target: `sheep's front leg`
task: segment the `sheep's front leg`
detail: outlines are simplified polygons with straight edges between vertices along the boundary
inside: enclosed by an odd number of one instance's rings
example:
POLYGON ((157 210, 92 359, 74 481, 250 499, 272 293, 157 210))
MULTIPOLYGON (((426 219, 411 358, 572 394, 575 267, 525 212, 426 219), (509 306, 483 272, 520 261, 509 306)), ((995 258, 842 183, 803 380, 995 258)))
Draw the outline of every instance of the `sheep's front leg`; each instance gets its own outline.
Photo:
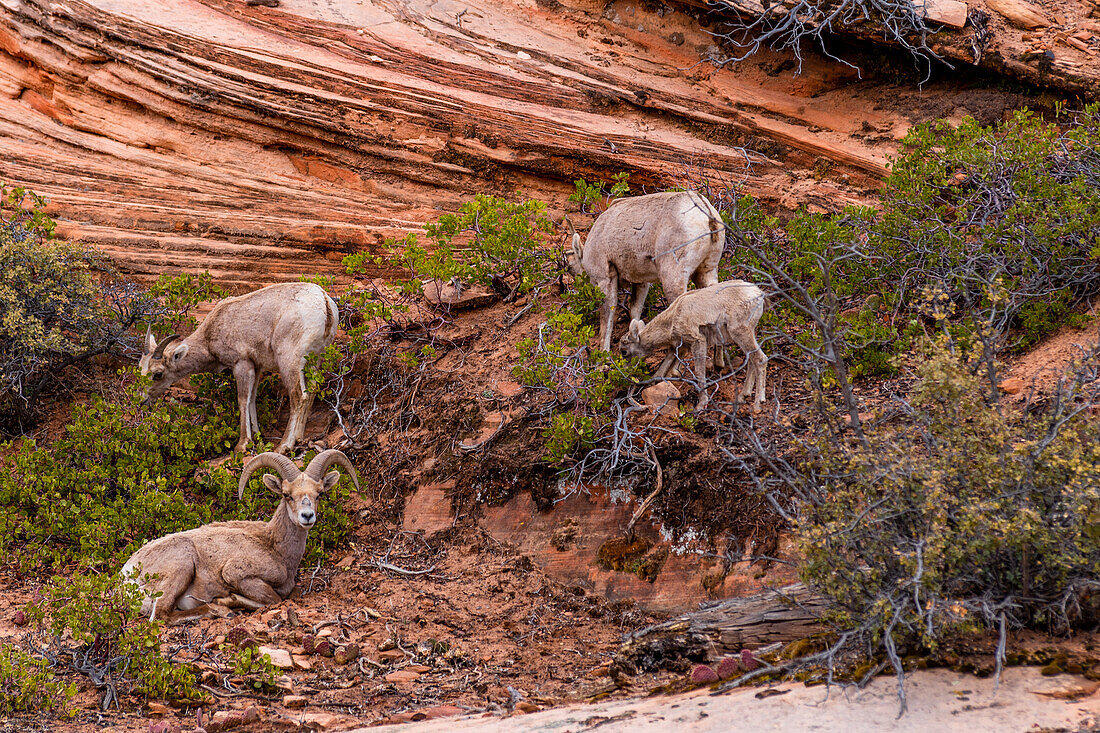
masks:
POLYGON ((600 311, 600 348, 605 351, 611 351, 612 332, 618 295, 617 290, 617 278, 613 277, 597 285, 605 295, 605 299, 600 311))
POLYGON ((261 376, 258 372, 252 382, 252 388, 249 400, 249 412, 250 422, 254 439, 259 440, 262 438, 257 412, 258 387, 261 376))
POLYGON ((653 283, 632 284, 632 289, 631 304, 629 310, 630 316, 630 320, 640 319, 651 287, 653 283))
POLYGON ((692 343, 692 347, 694 374, 696 380, 699 397, 696 406, 696 410, 702 410, 707 404, 709 400, 706 390, 706 362, 708 347, 705 339, 701 339, 692 343))
POLYGON ((233 601, 241 607, 246 609, 255 610, 281 602, 282 598, 269 583, 258 577, 249 577, 235 583, 235 591, 232 595, 233 601))
POLYGON ((658 367, 654 374, 654 377, 659 378, 664 378, 668 373, 670 368, 678 356, 678 348, 672 348, 658 367))
POLYGON ((236 381, 240 418, 240 425, 239 440, 233 451, 242 453, 251 439, 251 418, 252 412, 251 403, 256 377, 255 369, 250 361, 240 361, 233 367, 233 373, 236 381))

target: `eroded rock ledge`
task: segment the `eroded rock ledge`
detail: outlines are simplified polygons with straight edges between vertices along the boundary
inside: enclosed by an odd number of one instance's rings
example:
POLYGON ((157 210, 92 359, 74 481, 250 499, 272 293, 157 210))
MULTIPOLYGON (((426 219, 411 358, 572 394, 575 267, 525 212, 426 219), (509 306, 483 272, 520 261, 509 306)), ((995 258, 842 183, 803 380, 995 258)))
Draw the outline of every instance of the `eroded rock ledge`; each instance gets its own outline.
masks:
POLYGON ((666 6, 618 0, 606 5, 584 0, 462 0, 284 0, 278 8, 248 6, 241 0, 0 0, 0 180, 31 186, 49 197, 62 234, 96 243, 137 276, 207 268, 223 283, 257 283, 337 270, 344 252, 377 247, 385 237, 404 233, 476 192, 523 192, 563 204, 573 178, 631 170, 634 184, 676 181, 703 164, 778 206, 830 206, 865 199, 880 177, 900 135, 918 118, 971 113, 994 119, 1019 102, 1010 92, 965 89, 959 82, 919 90, 860 80, 852 69, 812 60, 799 78, 777 72, 783 57, 769 54, 730 70, 698 62, 714 40, 694 17, 666 6))

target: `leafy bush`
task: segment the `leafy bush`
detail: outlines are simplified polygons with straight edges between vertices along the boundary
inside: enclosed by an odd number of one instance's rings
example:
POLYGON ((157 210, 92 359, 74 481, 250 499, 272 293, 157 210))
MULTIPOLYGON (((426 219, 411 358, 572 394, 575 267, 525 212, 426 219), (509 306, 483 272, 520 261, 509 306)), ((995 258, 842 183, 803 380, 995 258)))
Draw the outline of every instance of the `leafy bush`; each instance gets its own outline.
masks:
MULTIPOLYGON (((72 419, 59 439, 45 447, 26 439, 2 453, 0 469, 0 548, 24 567, 78 562, 114 570, 146 540, 216 520, 262 517, 273 510, 273 497, 255 480, 242 503, 236 500, 236 479, 227 469, 239 470, 242 461, 238 454, 212 471, 204 461, 229 451, 237 436, 237 418, 232 401, 201 398, 197 404, 160 403, 152 408, 143 407, 139 388, 131 384, 113 401, 94 395, 87 404, 74 404, 72 419)), ((349 520, 342 504, 349 493, 343 481, 329 496, 318 524, 310 534, 307 558, 316 559, 346 535, 349 520)))
POLYGON ((941 287, 965 317, 974 317, 999 333, 1019 327, 1015 348, 1026 348, 1062 324, 1076 305, 1100 292, 1100 105, 1094 103, 1064 131, 1024 109, 1003 124, 984 128, 968 117, 956 128, 942 121, 915 126, 903 141, 904 154, 895 162, 883 189, 881 214, 871 233, 872 256, 880 269, 880 282, 906 306, 926 287, 941 287))
POLYGON ((234 672, 244 678, 249 686, 259 691, 265 691, 273 688, 277 675, 277 670, 268 654, 259 652, 257 647, 250 645, 230 650, 230 663, 234 672))
POLYGON ((33 657, 9 644, 2 644, 0 648, 0 713, 7 715, 20 712, 37 712, 42 711, 66 713, 70 701, 77 691, 74 684, 65 685, 56 681, 45 660, 33 657))
POLYGON ((603 211, 616 199, 628 195, 630 190, 628 182, 629 173, 621 172, 614 175, 610 183, 603 181, 597 183, 588 181, 582 178, 574 181, 575 190, 568 199, 571 203, 576 203, 584 213, 598 213, 603 211))
POLYGON ((1086 600, 1100 583, 1100 446, 1100 426, 1087 417, 1096 393, 1097 353, 1090 354, 1047 408, 1025 416, 998 407, 995 386, 975 373, 980 363, 960 357, 957 345, 936 347, 918 369, 919 378, 902 423, 865 430, 865 442, 823 427, 804 453, 798 488, 803 502, 795 518, 795 533, 802 559, 801 578, 835 604, 829 619, 842 637, 832 651, 864 651, 901 671, 899 654, 934 650, 966 633, 991 627, 1003 634, 998 664, 1004 659, 1003 635, 1011 628, 1026 626, 1062 633, 1080 623, 1095 623, 1096 609, 1086 600))
POLYGON ((45 620, 54 656, 67 660, 73 668, 88 675, 104 693, 102 708, 119 704, 119 695, 131 693, 151 698, 196 700, 200 697, 194 668, 190 665, 175 663, 162 654, 160 646, 160 625, 141 616, 141 595, 134 584, 124 582, 115 574, 86 574, 70 578, 54 577, 44 590, 44 600, 30 607, 29 617, 38 621, 45 620))
POLYGON ((606 437, 614 422, 613 397, 627 387, 638 383, 647 376, 647 368, 642 360, 625 358, 614 353, 589 349, 588 344, 596 337, 595 327, 584 324, 584 318, 577 314, 565 311, 552 315, 541 325, 536 339, 527 338, 519 341, 519 363, 512 369, 516 379, 525 386, 549 393, 553 396, 551 422, 544 433, 547 443, 546 461, 560 465, 567 457, 585 454, 601 439, 606 437))
POLYGON ((40 395, 70 366, 116 349, 127 340, 128 330, 158 308, 155 302, 133 285, 121 281, 102 258, 89 248, 53 239, 54 223, 44 212, 45 200, 21 188, 0 188, 0 355, 0 416, 16 434, 34 418, 40 395))
POLYGON ((545 237, 554 230, 544 203, 533 199, 515 203, 499 197, 480 194, 462 206, 458 214, 446 214, 424 226, 424 231, 432 247, 422 247, 412 233, 402 241, 398 261, 411 271, 414 284, 428 280, 443 282, 453 279, 492 286, 508 300, 527 292, 556 275, 550 270, 554 259, 545 237))
POLYGON ((149 290, 149 295, 158 300, 165 310, 154 325, 158 333, 177 332, 191 332, 197 325, 197 319, 190 315, 190 311, 202 301, 225 298, 226 292, 215 284, 208 270, 196 275, 187 272, 176 276, 161 274, 149 290))

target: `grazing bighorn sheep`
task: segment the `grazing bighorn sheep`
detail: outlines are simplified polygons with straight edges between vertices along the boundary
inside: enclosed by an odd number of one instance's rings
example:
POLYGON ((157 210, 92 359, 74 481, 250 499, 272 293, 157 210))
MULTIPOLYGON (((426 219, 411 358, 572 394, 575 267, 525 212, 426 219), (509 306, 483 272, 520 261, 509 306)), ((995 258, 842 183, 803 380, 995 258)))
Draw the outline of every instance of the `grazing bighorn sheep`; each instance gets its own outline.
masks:
POLYGON ((277 371, 290 399, 290 416, 284 436, 275 452, 291 450, 302 437, 314 397, 307 392, 303 370, 307 354, 323 350, 335 339, 339 313, 335 303, 319 285, 308 283, 286 283, 268 286, 244 295, 225 299, 217 304, 192 334, 173 345, 180 336, 172 335, 158 342, 148 330, 139 367, 143 375, 151 375, 153 381, 146 398, 147 405, 163 395, 174 383, 195 373, 232 370, 236 380, 240 417, 240 438, 234 450, 241 453, 252 437, 260 435, 256 405, 259 377, 265 371, 277 371))
POLYGON ((696 409, 702 409, 708 402, 706 391, 706 361, 708 346, 715 345, 715 368, 722 369, 726 366, 722 345, 734 341, 746 355, 747 369, 741 396, 747 397, 755 391, 753 411, 758 413, 765 394, 766 359, 756 340, 755 329, 764 309, 765 295, 756 285, 738 280, 732 280, 685 293, 672 302, 669 307, 646 324, 637 319, 631 321, 629 329, 620 342, 620 347, 627 356, 645 357, 656 349, 667 348, 671 349, 655 373, 658 378, 666 375, 681 347, 691 347, 699 399, 696 409))
POLYGON ((316 523, 318 498, 338 483, 340 472, 325 472, 335 463, 347 469, 356 487, 360 487, 354 467, 342 452, 329 449, 318 454, 302 472, 282 454, 267 452, 254 457, 242 471, 238 489, 239 499, 251 474, 262 468, 274 469, 280 476, 264 475, 263 483, 282 498, 270 521, 236 521, 212 523, 189 530, 170 534, 146 543, 122 566, 121 575, 137 585, 145 595, 141 614, 173 623, 208 616, 224 616, 234 609, 255 610, 287 598, 295 587, 297 571, 306 547, 308 531, 316 523))
POLYGON ((630 310, 631 321, 640 318, 651 283, 660 282, 668 299, 673 300, 685 292, 691 280, 700 288, 716 284, 718 264, 724 247, 725 227, 719 213, 705 197, 695 191, 659 193, 615 200, 595 221, 583 246, 579 235, 567 219, 572 235, 572 250, 567 257, 569 268, 578 276, 585 272, 606 297, 600 311, 600 340, 604 351, 611 349, 611 335, 620 282, 633 284, 630 310))

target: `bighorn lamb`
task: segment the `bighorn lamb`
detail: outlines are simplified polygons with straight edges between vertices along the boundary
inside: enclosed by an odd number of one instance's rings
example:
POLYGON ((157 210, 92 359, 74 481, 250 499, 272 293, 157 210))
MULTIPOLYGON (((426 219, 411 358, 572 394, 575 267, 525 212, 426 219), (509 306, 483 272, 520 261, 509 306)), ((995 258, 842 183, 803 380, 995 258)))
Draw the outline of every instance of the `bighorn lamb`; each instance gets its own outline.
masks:
POLYGON ((307 283, 285 283, 268 286, 244 295, 225 299, 217 304, 192 334, 173 344, 181 336, 171 335, 158 342, 148 330, 140 363, 141 373, 153 377, 146 401, 150 403, 164 394, 174 383, 195 373, 232 370, 236 381, 240 416, 240 437, 234 451, 241 452, 252 438, 260 435, 256 403, 259 378, 264 371, 277 371, 290 399, 290 416, 284 436, 275 452, 290 451, 303 436, 314 396, 307 393, 303 369, 307 355, 324 349, 335 339, 338 321, 338 307, 319 285, 307 283))
POLYGON ((270 521, 236 521, 213 523, 165 536, 146 543, 122 567, 121 574, 135 582, 145 595, 141 612, 152 619, 163 619, 173 623, 208 616, 224 616, 234 609, 255 610, 287 598, 295 586, 297 571, 305 550, 308 531, 316 522, 318 496, 329 491, 340 479, 339 471, 326 472, 335 463, 346 469, 358 489, 357 474, 347 457, 337 449, 320 452, 302 472, 288 457, 272 452, 262 453, 248 462, 239 480, 239 498, 251 474, 262 468, 274 469, 280 476, 264 475, 264 484, 282 498, 270 521))
POLYGON ((696 409, 702 409, 708 402, 706 391, 706 361, 708 346, 716 346, 715 367, 722 370, 726 364, 722 345, 735 341, 746 355, 746 374, 741 395, 746 398, 755 391, 753 411, 758 413, 765 394, 766 367, 767 359, 756 341, 755 330, 764 308, 765 295, 756 285, 738 280, 732 280, 685 293, 672 302, 669 307, 646 324, 637 319, 631 321, 628 333, 623 336, 619 346, 625 355, 643 357, 660 348, 671 348, 654 376, 661 377, 666 375, 681 347, 691 347, 699 397, 696 409))
POLYGON ((724 247, 725 227, 719 213, 707 199, 696 191, 659 193, 615 200, 596 220, 582 248, 580 236, 568 222, 572 233, 572 251, 568 257, 568 265, 577 276, 585 272, 606 297, 600 311, 600 340, 604 351, 611 348, 611 334, 620 283, 632 283, 631 320, 640 318, 651 283, 660 282, 670 302, 686 291, 690 280, 699 288, 716 284, 718 263, 724 247))

